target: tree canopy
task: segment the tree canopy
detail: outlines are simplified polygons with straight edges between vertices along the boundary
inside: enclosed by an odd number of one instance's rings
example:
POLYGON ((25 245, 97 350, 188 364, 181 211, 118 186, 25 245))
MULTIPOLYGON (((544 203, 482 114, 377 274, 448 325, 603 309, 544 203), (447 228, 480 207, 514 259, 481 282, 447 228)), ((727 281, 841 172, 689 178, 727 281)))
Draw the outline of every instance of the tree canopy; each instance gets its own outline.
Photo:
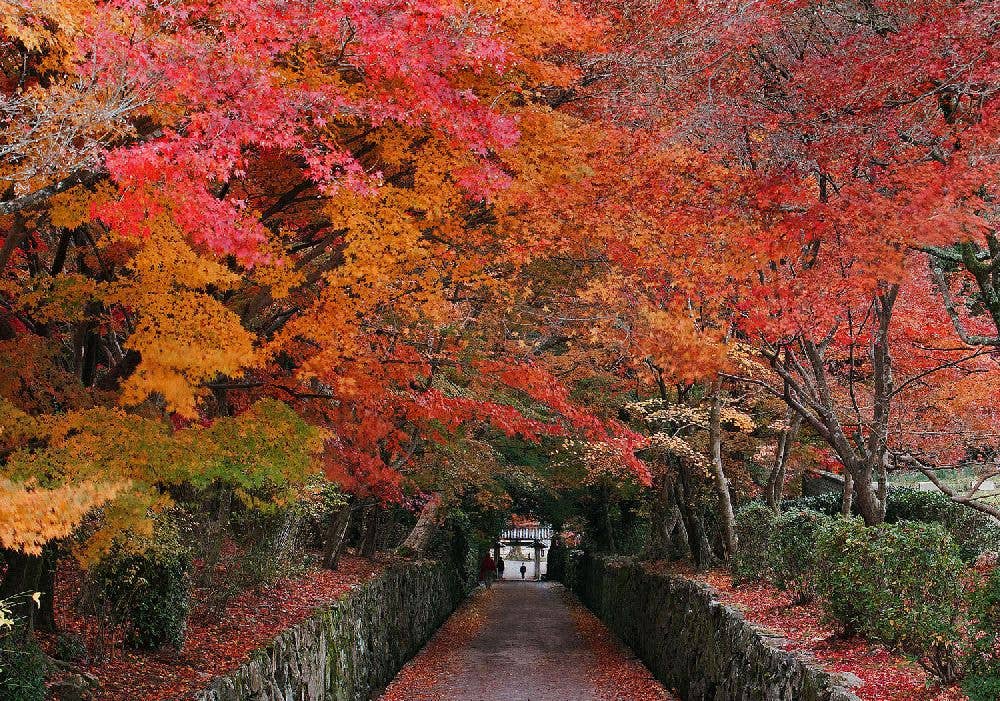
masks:
MULTIPOLYGON (((99 555, 120 531, 143 529, 185 489, 224 489, 243 497, 279 500, 320 474, 352 496, 385 504, 480 488, 499 499, 473 461, 489 466, 499 436, 532 442, 559 440, 584 468, 583 485, 625 480, 679 490, 675 460, 704 472, 727 523, 732 517, 735 482, 753 483, 746 435, 775 444, 769 490, 780 499, 786 461, 801 433, 812 460, 846 475, 847 493, 870 525, 885 519, 888 475, 898 470, 920 470, 954 501, 997 516, 979 488, 1000 473, 995 415, 1000 317, 997 222, 1000 65, 997 6, 992 0, 582 1, 274 1, 0 0, 0 301, 2 456, 0 545, 32 554, 73 532, 98 507, 99 521, 79 551, 99 555), (940 477, 940 469, 972 469, 972 486, 959 487, 940 477)), ((730 526, 724 550, 737 547, 730 526)))

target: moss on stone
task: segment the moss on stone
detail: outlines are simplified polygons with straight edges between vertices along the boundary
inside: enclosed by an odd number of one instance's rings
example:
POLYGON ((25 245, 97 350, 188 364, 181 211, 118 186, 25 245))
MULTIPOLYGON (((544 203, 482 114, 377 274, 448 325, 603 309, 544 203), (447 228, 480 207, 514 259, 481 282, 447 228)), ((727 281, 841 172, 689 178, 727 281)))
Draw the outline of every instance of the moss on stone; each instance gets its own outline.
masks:
POLYGON ((464 596, 463 584, 446 563, 418 562, 392 566, 378 576, 342 597, 337 603, 279 634, 269 645, 253 654, 250 660, 228 674, 216 679, 210 687, 195 697, 199 701, 364 701, 390 681, 407 660, 414 655, 455 608, 464 596))

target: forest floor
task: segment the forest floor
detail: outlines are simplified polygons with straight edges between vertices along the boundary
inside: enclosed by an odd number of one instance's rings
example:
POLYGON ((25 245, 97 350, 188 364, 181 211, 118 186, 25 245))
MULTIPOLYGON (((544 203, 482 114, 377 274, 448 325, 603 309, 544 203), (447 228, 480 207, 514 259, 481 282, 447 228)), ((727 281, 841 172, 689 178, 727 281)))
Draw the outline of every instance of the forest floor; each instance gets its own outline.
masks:
MULTIPOLYGON (((196 589, 184 643, 181 649, 141 653, 122 649, 120 634, 102 623, 97 617, 78 614, 76 604, 81 595, 82 577, 76 572, 60 573, 55 602, 58 634, 38 634, 43 648, 49 655, 55 655, 60 639, 69 635, 86 646, 86 656, 74 666, 74 671, 93 675, 101 683, 92 701, 121 701, 125 699, 152 701, 192 697, 194 693, 208 686, 213 678, 240 665, 253 651, 269 642, 284 629, 309 617, 315 610, 338 600, 344 593, 377 575, 382 569, 380 563, 348 556, 341 559, 339 571, 312 568, 293 578, 283 579, 272 585, 239 593, 221 602, 210 602, 207 589, 196 589)), ((49 681, 50 687, 66 675, 55 674, 49 681)))
POLYGON ((860 637, 843 637, 825 620, 819 603, 795 604, 790 594, 765 584, 751 584, 734 587, 729 570, 695 571, 689 566, 676 563, 659 563, 648 568, 654 571, 677 573, 708 584, 718 592, 721 601, 740 610, 748 620, 781 636, 784 640, 783 648, 811 655, 828 671, 855 675, 861 681, 852 691, 863 701, 967 701, 966 695, 957 686, 943 687, 916 663, 883 646, 860 637))
POLYGON ((675 699, 607 628, 561 585, 545 582, 506 581, 500 582, 488 590, 480 590, 449 619, 417 657, 407 664, 382 696, 381 701, 664 701, 675 699))

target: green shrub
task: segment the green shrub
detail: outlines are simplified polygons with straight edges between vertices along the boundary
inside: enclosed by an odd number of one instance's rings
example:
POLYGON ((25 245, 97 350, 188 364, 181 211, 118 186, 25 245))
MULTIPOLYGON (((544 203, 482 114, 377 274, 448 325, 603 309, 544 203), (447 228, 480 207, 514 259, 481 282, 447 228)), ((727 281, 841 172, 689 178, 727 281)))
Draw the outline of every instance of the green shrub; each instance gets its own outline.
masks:
POLYGON ((816 546, 820 531, 829 524, 831 517, 819 512, 807 509, 798 509, 784 512, 778 517, 769 548, 772 557, 773 579, 778 586, 793 593, 798 602, 802 603, 812 600, 816 594, 816 581, 818 566, 816 546))
POLYGON ((894 487, 890 490, 886 512, 886 521, 892 523, 904 520, 941 523, 945 527, 958 546, 962 559, 970 563, 985 551, 997 550, 1000 545, 1000 525, 987 515, 954 502, 940 492, 926 492, 904 487, 894 487))
POLYGON ((62 632, 57 635, 55 650, 55 658, 64 662, 78 662, 86 659, 88 655, 86 644, 81 636, 72 633, 62 632))
POLYGON ((739 546, 731 564, 734 583, 738 584, 771 577, 773 565, 773 556, 770 549, 776 525, 777 516, 771 508, 762 502, 755 501, 742 506, 735 514, 736 529, 739 546))
POLYGON ((304 531, 305 509, 296 504, 289 507, 241 508, 234 511, 229 524, 233 539, 240 547, 240 555, 237 561, 227 566, 226 578, 234 584, 237 592, 249 589, 258 589, 270 585, 283 578, 293 577, 303 572, 305 556, 300 547, 300 534, 304 531))
MULTIPOLYGON (((997 550, 1000 545, 1000 524, 988 516, 953 501, 940 492, 927 492, 908 487, 889 486, 885 522, 914 521, 942 524, 959 547, 960 554, 964 561, 971 562, 984 552, 997 550)), ((841 512, 842 494, 832 492, 783 502, 783 510, 806 508, 833 516, 841 512)), ((855 500, 853 513, 857 515, 857 500, 855 500)))
POLYGON ((957 639, 956 620, 960 613, 962 594, 959 580, 964 568, 953 540, 941 525, 905 521, 868 528, 858 519, 835 519, 822 528, 817 541, 817 587, 829 615, 849 632, 856 632, 914 655, 928 670, 946 680, 953 680, 958 668, 955 643, 957 639))
POLYGON ((581 586, 585 570, 583 560, 585 556, 583 551, 574 549, 569 551, 565 560, 563 577, 562 581, 567 588, 576 591, 581 586))
POLYGON ((970 637, 972 644, 966 664, 969 675, 964 687, 971 701, 992 701, 1000 698, 1000 568, 997 568, 978 586, 971 593, 969 597, 970 637))
POLYGON ((190 603, 190 558, 188 552, 180 543, 176 533, 166 528, 159 528, 155 538, 149 541, 119 543, 106 558, 97 565, 92 574, 95 593, 102 613, 114 624, 124 627, 125 644, 134 649, 156 649, 167 645, 179 648, 183 642, 190 603))
POLYGON ((467 591, 474 589, 479 583, 479 568, 482 557, 492 544, 477 536, 476 530, 468 513, 460 508, 452 508, 447 512, 441 528, 436 529, 428 547, 429 553, 449 561, 457 570, 467 591))
POLYGON ((45 701, 45 679, 47 672, 46 658, 31 635, 19 627, 0 633, 0 701, 45 701))
POLYGON ((785 500, 782 505, 783 511, 792 511, 806 509, 830 516, 841 515, 843 495, 839 492, 827 492, 818 495, 801 497, 796 499, 785 500))
POLYGON ((1000 675, 984 675, 975 674, 966 679, 963 684, 963 689, 970 701, 995 701, 1000 698, 1000 675))

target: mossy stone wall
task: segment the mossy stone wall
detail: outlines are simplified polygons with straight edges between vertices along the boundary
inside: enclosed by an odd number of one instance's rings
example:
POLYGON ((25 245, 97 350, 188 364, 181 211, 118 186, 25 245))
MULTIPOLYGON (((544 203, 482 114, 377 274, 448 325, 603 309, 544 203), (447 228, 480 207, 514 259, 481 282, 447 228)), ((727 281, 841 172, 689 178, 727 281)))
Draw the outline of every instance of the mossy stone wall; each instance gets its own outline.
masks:
POLYGON ((845 679, 825 671, 808 658, 781 648, 777 636, 747 621, 739 611, 718 601, 715 592, 708 586, 677 575, 652 573, 630 558, 594 557, 575 550, 555 555, 565 559, 554 568, 563 574, 563 580, 645 663, 658 679, 677 692, 683 701, 859 701, 849 690, 845 679))
POLYGON ((388 684, 407 660, 413 657, 465 596, 465 589, 454 567, 446 563, 428 562, 393 565, 381 574, 346 594, 337 604, 321 610, 310 618, 284 631, 237 669, 214 680, 210 687, 195 696, 196 701, 365 701, 388 684))

